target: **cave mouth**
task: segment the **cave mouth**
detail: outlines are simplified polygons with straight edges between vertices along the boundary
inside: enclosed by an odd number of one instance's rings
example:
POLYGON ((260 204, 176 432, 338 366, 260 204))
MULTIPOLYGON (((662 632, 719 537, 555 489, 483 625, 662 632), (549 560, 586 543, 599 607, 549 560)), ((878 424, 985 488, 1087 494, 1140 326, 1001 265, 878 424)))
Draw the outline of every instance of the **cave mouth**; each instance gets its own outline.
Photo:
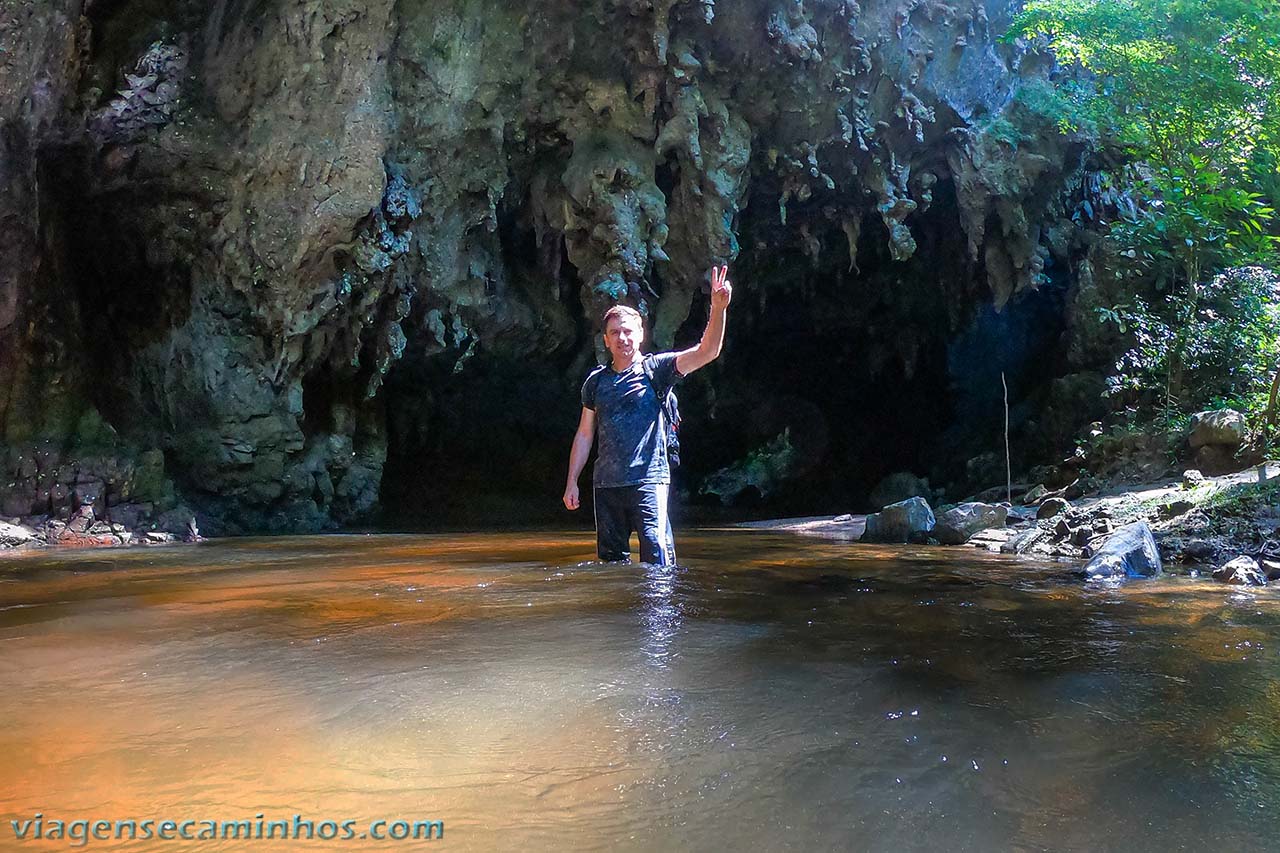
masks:
MULTIPOLYGON (((968 458, 1003 448, 1003 374, 1008 385, 1015 430, 1031 409, 1025 402, 1060 367, 1051 355, 1063 329, 1064 276, 994 309, 982 264, 970 261, 951 182, 940 182, 931 209, 909 221, 918 242, 917 253, 904 263, 891 258, 885 228, 876 216, 863 220, 853 270, 846 233, 815 205, 792 211, 792 226, 782 227, 772 199, 753 199, 741 216, 742 253, 733 266, 735 292, 723 358, 687 380, 681 387, 683 467, 676 473, 677 515, 688 521, 872 511, 868 496, 884 476, 904 470, 925 477, 952 502, 987 484, 966 481, 968 458), (769 483, 742 481, 741 488, 721 496, 703 492, 708 476, 766 448, 784 434, 799 459, 791 476, 769 483), (818 243, 798 241, 798 221, 818 243)), ((572 347, 552 353, 479 352, 459 373, 408 357, 388 378, 389 446, 382 491, 383 518, 390 526, 452 528, 565 523, 561 501, 570 440, 579 415, 578 387, 595 356, 584 332, 572 347)), ((675 340, 676 349, 695 344, 707 314, 707 296, 699 291, 675 340)), ((515 227, 503 235, 507 254, 531 256, 527 236, 515 227)), ((589 489, 590 465, 579 484, 589 489)))

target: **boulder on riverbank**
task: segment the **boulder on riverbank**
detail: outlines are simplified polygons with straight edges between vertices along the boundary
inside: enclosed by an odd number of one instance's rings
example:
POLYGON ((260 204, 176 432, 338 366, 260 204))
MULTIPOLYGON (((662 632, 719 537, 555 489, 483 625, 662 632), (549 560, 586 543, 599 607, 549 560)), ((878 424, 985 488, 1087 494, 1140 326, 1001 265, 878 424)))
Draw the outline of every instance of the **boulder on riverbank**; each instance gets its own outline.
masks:
POLYGON ((1051 519, 1071 508, 1071 504, 1065 498, 1059 497, 1048 497, 1039 506, 1036 513, 1036 519, 1051 519))
POLYGON ((1090 578, 1154 577, 1162 572, 1162 562, 1151 529, 1146 522, 1136 522, 1120 528, 1103 544, 1085 566, 1082 572, 1090 578))
POLYGON ((1263 572, 1259 563, 1251 557, 1242 555, 1235 558, 1218 568, 1213 573, 1214 579, 1226 583, 1242 585, 1264 586, 1267 582, 1267 577, 1263 572))
POLYGON ((884 507, 880 512, 867 516, 866 528, 861 541, 870 542, 891 543, 924 542, 936 524, 936 519, 927 501, 920 497, 914 497, 884 507))
POLYGON ((31 544, 36 541, 37 535, 35 531, 22 525, 5 522, 0 522, 0 548, 13 548, 31 544))
POLYGON ((976 502, 963 503, 944 512, 938 518, 931 534, 945 545, 962 545, 978 532, 991 528, 1005 526, 1008 516, 1008 508, 1001 505, 976 502))
POLYGON ((1187 441, 1191 448, 1195 449, 1206 446, 1225 447, 1233 450, 1241 445, 1244 439, 1246 430, 1246 420, 1240 412, 1230 409, 1200 412, 1192 416, 1190 425, 1191 431, 1187 441))
POLYGON ((1246 432, 1246 420, 1240 412, 1230 409, 1200 412, 1192 416, 1188 443, 1193 453, 1193 464, 1204 473, 1214 475, 1223 474, 1235 469, 1237 453, 1243 443, 1246 432))

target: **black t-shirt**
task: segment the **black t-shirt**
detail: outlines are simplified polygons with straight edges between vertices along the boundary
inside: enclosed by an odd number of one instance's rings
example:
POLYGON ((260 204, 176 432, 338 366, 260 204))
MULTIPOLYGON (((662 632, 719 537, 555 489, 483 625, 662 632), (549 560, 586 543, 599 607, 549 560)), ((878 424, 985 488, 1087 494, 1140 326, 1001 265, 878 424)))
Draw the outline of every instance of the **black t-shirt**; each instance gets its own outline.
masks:
POLYGON ((598 453, 592 483, 599 488, 670 482, 666 435, 660 417, 667 392, 682 378, 676 368, 676 353, 668 352, 649 356, 620 372, 615 372, 610 365, 599 366, 589 374, 582 388, 582 404, 596 413, 598 453), (648 362, 653 378, 652 387, 646 375, 644 362, 648 362))

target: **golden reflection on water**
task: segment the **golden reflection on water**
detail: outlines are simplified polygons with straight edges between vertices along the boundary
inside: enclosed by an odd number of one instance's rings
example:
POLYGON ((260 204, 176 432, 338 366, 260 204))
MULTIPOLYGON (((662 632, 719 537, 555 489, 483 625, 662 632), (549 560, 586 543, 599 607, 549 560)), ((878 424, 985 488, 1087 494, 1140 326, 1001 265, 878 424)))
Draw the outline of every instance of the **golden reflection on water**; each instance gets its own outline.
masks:
MULTIPOLYGON (((26 556, 0 564, 0 673, 11 688, 0 694, 0 849, 16 849, 9 820, 155 818, 308 820, 440 819, 451 849, 814 848, 1161 849, 1171 837, 1255 849, 1274 825, 1258 819, 1259 806, 1280 807, 1280 688, 1273 644, 1280 615, 1273 591, 1244 592, 1177 578, 1110 588, 1085 587, 1056 564, 1035 565, 959 549, 865 547, 736 531, 683 536, 684 568, 585 565, 592 546, 586 534, 315 537, 234 541, 195 548, 26 556), (1215 806, 1214 815, 1184 813, 1186 791, 1215 806), (1163 830, 1133 823, 1134 808, 1163 820, 1163 830)), ((225 841, 160 848, 236 850, 405 849, 405 842, 225 841)), ((94 839, 86 849, 141 849, 139 845, 94 839)), ((66 842, 22 843, 19 849, 67 849, 66 842)))

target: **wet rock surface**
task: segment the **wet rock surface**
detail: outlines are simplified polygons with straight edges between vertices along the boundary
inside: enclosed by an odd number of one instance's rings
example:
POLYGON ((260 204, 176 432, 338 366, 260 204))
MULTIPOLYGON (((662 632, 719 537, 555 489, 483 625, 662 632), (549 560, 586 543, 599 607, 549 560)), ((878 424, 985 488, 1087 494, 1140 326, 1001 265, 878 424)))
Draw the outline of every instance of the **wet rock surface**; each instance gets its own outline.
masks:
POLYGON ((1097 578, 1150 577, 1161 574, 1162 566, 1160 555, 1150 528, 1145 522, 1137 522, 1118 529, 1112 534, 1083 568, 1086 577, 1097 578))
POLYGON ((1231 584, 1263 586, 1267 584, 1267 577, 1258 562, 1249 556, 1238 556, 1213 571, 1213 579, 1231 584))
POLYGON ((867 516, 865 532, 862 537, 863 541, 889 543, 925 542, 935 526, 937 520, 927 501, 919 497, 914 497, 885 507, 879 512, 867 516))
POLYGON ((964 503, 947 510, 939 515, 931 534, 943 545, 962 545, 979 532, 986 529, 1004 527, 1008 516, 1008 508, 1004 506, 979 503, 964 503))

